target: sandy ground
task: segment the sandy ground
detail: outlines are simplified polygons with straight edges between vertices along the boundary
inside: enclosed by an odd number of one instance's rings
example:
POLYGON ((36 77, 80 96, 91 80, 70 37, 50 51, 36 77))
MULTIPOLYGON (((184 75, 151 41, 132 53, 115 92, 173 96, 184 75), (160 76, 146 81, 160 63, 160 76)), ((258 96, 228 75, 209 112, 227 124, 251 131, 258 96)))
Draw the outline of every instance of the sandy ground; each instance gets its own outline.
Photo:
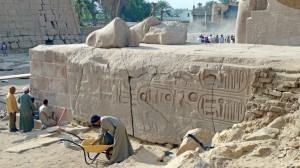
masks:
MULTIPOLYGON (((130 158, 119 164, 109 165, 107 163, 108 160, 106 159, 105 154, 100 154, 96 161, 91 165, 87 165, 84 161, 83 151, 79 148, 73 145, 69 148, 64 147, 63 143, 59 142, 51 144, 50 145, 41 147, 42 148, 31 149, 18 154, 5 152, 9 148, 22 143, 29 141, 28 136, 32 136, 33 134, 37 134, 40 130, 34 130, 30 135, 22 133, 11 133, 6 130, 1 130, 0 135, 1 142, 0 145, 0 163, 1 167, 20 167, 24 168, 39 167, 55 168, 60 167, 124 167, 142 167, 146 168, 155 167, 160 167, 166 165, 166 163, 162 163, 154 160, 158 156, 152 153, 154 151, 159 152, 157 151, 169 150, 166 148, 154 145, 143 145, 137 140, 131 138, 131 140, 134 150, 138 153, 130 158)), ((92 134, 96 135, 98 134, 90 130, 89 132, 80 134, 80 137, 84 138, 88 138, 92 134)), ((4 121, 1 121, 0 124, 3 125, 4 121)), ((56 135, 56 137, 60 137, 63 135, 56 135)))

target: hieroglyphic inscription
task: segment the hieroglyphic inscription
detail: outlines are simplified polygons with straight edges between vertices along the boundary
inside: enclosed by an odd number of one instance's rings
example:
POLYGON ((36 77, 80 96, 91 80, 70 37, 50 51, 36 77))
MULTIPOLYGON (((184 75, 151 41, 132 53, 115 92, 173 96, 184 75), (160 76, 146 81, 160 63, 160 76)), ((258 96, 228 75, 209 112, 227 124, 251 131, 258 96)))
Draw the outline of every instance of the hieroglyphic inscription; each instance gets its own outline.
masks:
MULTIPOLYGON (((221 70, 223 71, 211 70, 205 70, 198 73, 199 77, 197 81, 195 78, 187 78, 181 76, 188 76, 188 74, 177 74, 174 76, 162 78, 161 76, 156 76, 148 86, 141 85, 137 87, 135 96, 137 105, 141 105, 142 102, 149 104, 155 108, 155 110, 164 113, 169 113, 164 116, 172 115, 176 111, 181 111, 184 118, 191 117, 194 119, 201 120, 208 122, 213 118, 215 122, 221 125, 231 125, 240 122, 244 119, 245 111, 245 105, 249 95, 251 77, 250 76, 251 70, 249 69, 231 67, 227 67, 221 70), (188 114, 193 112, 192 116, 188 114)), ((138 109, 143 110, 142 106, 138 109)))

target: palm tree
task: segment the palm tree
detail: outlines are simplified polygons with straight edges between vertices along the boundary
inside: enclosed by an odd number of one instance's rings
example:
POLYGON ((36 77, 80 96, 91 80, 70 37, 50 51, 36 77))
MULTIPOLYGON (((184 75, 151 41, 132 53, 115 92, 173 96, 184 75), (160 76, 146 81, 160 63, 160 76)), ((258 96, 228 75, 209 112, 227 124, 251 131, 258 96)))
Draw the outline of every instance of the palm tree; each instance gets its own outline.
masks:
POLYGON ((236 0, 219 0, 222 4, 227 5, 231 3, 236 3, 238 1, 236 0))
POLYGON ((213 8, 213 5, 218 2, 211 0, 205 3, 207 4, 204 6, 206 9, 210 9, 213 8))
POLYGON ((101 7, 102 8, 105 21, 106 24, 108 22, 108 18, 109 12, 108 14, 109 8, 109 2, 108 1, 110 0, 99 0, 98 2, 101 7))
POLYGON ((157 9, 159 10, 161 17, 160 19, 163 20, 163 17, 164 13, 165 13, 170 16, 171 16, 171 12, 172 8, 169 3, 165 0, 159 0, 157 4, 157 9))
POLYGON ((98 1, 96 0, 84 0, 84 2, 86 6, 86 8, 91 16, 93 21, 93 24, 95 27, 96 23, 96 18, 97 14, 101 11, 100 10, 96 3, 94 3, 98 1))
POLYGON ((77 14, 77 18, 80 25, 82 25, 82 21, 81 21, 83 16, 88 12, 86 4, 84 1, 85 0, 73 0, 73 4, 75 9, 75 13, 77 14))

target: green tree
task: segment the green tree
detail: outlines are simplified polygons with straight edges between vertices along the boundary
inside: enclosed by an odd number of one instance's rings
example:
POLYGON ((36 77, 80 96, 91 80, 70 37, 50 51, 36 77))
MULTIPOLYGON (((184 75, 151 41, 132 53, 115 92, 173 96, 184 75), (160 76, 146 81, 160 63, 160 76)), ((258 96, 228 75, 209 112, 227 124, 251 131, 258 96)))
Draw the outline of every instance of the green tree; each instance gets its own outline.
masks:
POLYGON ((121 14, 123 19, 127 21, 136 21, 134 22, 140 21, 149 16, 151 12, 151 5, 150 3, 145 1, 146 0, 127 0, 125 5, 122 9, 121 14))
POLYGON ((206 5, 204 6, 206 9, 210 9, 213 8, 213 5, 218 2, 214 1, 210 0, 212 1, 206 2, 206 5))
POLYGON ((196 4, 198 5, 197 8, 201 9, 203 6, 203 4, 201 3, 196 4))
POLYGON ((231 3, 237 3, 237 0, 219 0, 222 4, 227 5, 231 3))
POLYGON ((108 21, 109 11, 109 4, 108 0, 99 0, 98 2, 101 8, 102 8, 102 12, 104 16, 105 23, 109 22, 108 21))
POLYGON ((83 25, 82 21, 82 17, 88 13, 87 7, 85 3, 85 0, 73 0, 72 3, 73 1, 73 5, 75 9, 75 12, 77 16, 78 21, 81 26, 83 25))
POLYGON ((165 0, 159 0, 157 4, 157 8, 160 13, 161 17, 160 19, 163 20, 163 15, 166 14, 169 16, 171 16, 171 12, 172 8, 169 3, 165 0))
POLYGON ((98 5, 96 4, 97 0, 84 0, 85 6, 86 4, 86 9, 87 9, 89 13, 92 18, 92 25, 95 26, 96 26, 97 19, 96 15, 100 13, 100 9, 98 5))

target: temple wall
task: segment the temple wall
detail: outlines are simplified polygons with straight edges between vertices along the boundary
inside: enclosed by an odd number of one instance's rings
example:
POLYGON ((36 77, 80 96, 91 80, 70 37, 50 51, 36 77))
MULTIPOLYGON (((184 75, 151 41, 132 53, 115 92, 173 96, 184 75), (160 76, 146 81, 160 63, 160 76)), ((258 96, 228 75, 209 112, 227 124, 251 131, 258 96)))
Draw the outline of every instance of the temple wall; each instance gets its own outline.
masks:
POLYGON ((212 132, 223 130, 229 128, 234 124, 259 115, 266 115, 270 113, 287 113, 298 107, 298 96, 300 92, 299 84, 300 72, 298 68, 299 58, 295 57, 300 50, 296 48, 288 47, 240 45, 221 45, 223 47, 191 45, 175 46, 147 45, 143 44, 136 48, 108 49, 99 49, 82 45, 40 46, 30 49, 31 69, 31 85, 32 93, 40 103, 46 97, 51 107, 60 113, 65 106, 68 110, 64 119, 73 119, 89 121, 92 114, 117 116, 125 123, 128 133, 138 138, 152 142, 180 144, 182 138, 187 131, 196 128, 202 128, 212 132))
POLYGON ((68 44, 81 42, 80 34, 80 30, 73 9, 71 0, 4 0, 0 0, 0 42, 5 41, 8 45, 9 49, 16 50, 22 50, 30 48, 38 45, 39 44, 45 44, 48 39, 54 43, 52 44, 68 44))
POLYGON ((300 46, 300 10, 291 8, 284 5, 274 0, 269 0, 267 10, 256 10, 252 11, 251 16, 247 21, 247 43, 254 44, 262 44, 281 45, 300 46))

